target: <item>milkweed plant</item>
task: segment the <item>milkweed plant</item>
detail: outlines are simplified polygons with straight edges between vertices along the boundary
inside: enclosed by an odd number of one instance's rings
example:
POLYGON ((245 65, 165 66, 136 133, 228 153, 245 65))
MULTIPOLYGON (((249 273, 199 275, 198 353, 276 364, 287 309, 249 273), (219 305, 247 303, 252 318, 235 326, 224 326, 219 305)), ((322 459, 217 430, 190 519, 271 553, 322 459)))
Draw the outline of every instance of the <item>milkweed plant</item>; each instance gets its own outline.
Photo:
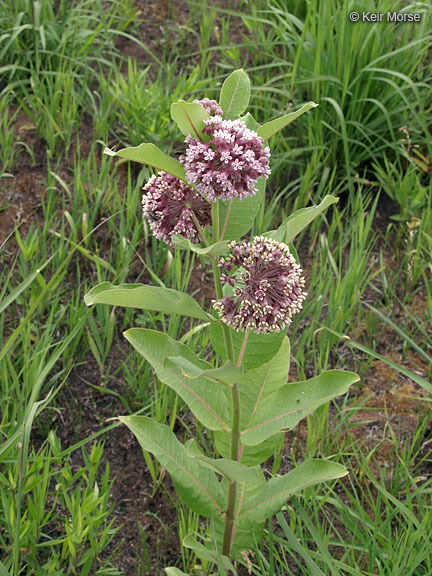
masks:
MULTIPOLYGON (((119 420, 131 430, 144 450, 153 454, 170 475, 184 504, 207 520, 212 538, 202 541, 194 534, 187 535, 182 545, 193 549, 198 559, 217 565, 218 573, 236 573, 235 561, 245 555, 263 534, 266 521, 279 511, 293 494, 311 485, 343 477, 347 472, 343 465, 324 459, 305 460, 285 475, 276 475, 266 480, 262 466, 280 444, 284 431, 293 429, 300 420, 337 396, 345 393, 359 377, 354 373, 331 369, 306 381, 288 382, 290 343, 287 333, 293 316, 300 313, 306 296, 305 281, 292 241, 310 222, 338 199, 327 195, 319 205, 298 210, 285 219, 277 229, 252 237, 250 232, 265 194, 265 185, 270 173, 270 142, 273 135, 317 104, 309 102, 298 110, 261 125, 246 111, 250 97, 250 81, 244 70, 236 70, 223 83, 218 102, 206 98, 188 103, 182 100, 172 104, 171 115, 184 137, 184 151, 177 161, 149 143, 116 151, 105 149, 106 154, 146 164, 157 171, 144 186, 143 214, 156 238, 172 246, 195 252, 207 259, 212 268, 216 296, 209 311, 191 296, 172 289, 144 284, 111 285, 107 281, 96 286, 85 295, 86 304, 107 304, 182 315, 200 321, 203 329, 208 330, 213 351, 210 357, 161 332, 144 328, 131 328, 124 333, 125 337, 153 368, 159 380, 179 394, 201 425, 213 433, 215 457, 206 456, 196 438, 182 444, 169 427, 144 416, 120 416, 119 420)), ((171 576, 184 574, 178 568, 168 567, 165 572, 171 576)))

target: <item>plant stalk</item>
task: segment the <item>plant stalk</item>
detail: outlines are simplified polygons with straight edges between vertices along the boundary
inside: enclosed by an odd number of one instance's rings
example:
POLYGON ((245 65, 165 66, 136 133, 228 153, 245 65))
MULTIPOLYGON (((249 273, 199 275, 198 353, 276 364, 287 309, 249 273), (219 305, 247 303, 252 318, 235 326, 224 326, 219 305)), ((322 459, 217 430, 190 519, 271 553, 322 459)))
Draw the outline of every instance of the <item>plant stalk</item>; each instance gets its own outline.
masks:
MULTIPOLYGON (((237 482, 231 482, 229 485, 227 509, 225 519, 225 523, 222 550, 222 554, 228 557, 230 556, 235 515, 235 508, 237 492, 237 482)), ((240 395, 238 383, 235 383, 231 389, 232 395, 232 416, 231 445, 230 456, 232 460, 237 461, 239 453, 240 433, 240 395)), ((225 348, 227 358, 235 364, 235 355, 231 332, 229 328, 226 324, 222 324, 225 348)), ((213 242, 219 241, 219 201, 212 206, 212 216, 213 242)), ((223 292, 219 269, 216 261, 212 258, 212 265, 216 295, 219 300, 223 297, 223 292)))
MULTIPOLYGON (((222 554, 228 557, 230 556, 234 523, 235 508, 237 492, 237 482, 233 482, 229 484, 228 498, 223 541, 222 554)), ((240 426, 240 397, 239 386, 236 382, 231 389, 232 393, 232 404, 233 412, 231 438, 231 449, 230 456, 233 461, 237 461, 239 452, 240 426)))

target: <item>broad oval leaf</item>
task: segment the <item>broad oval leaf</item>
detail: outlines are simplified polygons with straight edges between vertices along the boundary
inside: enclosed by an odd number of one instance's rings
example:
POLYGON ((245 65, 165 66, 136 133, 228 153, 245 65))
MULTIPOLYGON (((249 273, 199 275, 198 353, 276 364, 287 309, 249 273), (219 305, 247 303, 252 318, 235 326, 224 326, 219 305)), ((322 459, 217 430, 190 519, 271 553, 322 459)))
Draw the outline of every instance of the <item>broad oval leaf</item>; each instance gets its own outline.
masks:
POLYGON ((306 461, 287 474, 270 480, 266 484, 257 494, 246 500, 238 517, 236 522, 244 529, 248 527, 253 528, 255 524, 259 524, 277 513, 289 498, 298 491, 318 483, 329 481, 345 476, 348 472, 342 465, 329 461, 315 459, 306 461))
POLYGON ((235 383, 248 382, 248 376, 239 368, 238 368, 230 361, 225 362, 220 368, 209 368, 203 371, 201 368, 182 357, 167 357, 165 364, 169 367, 173 365, 179 367, 184 375, 192 379, 200 377, 205 377, 231 386, 235 383))
POLYGON ((214 319, 211 315, 207 314, 193 297, 181 292, 171 289, 141 284, 129 284, 113 285, 108 282, 104 282, 92 288, 84 297, 85 303, 89 306, 95 304, 107 304, 118 306, 148 310, 152 310, 172 314, 178 314, 207 321, 214 319))
POLYGON ((313 102, 308 102, 302 106, 299 110, 289 113, 283 116, 268 122, 260 127, 257 131, 258 135, 265 140, 267 140, 295 120, 304 113, 309 110, 318 106, 319 105, 313 102))
POLYGON ((338 370, 330 370, 306 381, 287 384, 277 390, 263 401, 250 420, 249 426, 241 431, 241 442, 247 445, 258 445, 264 440, 283 430, 292 430, 300 420, 311 413, 320 406, 328 402, 337 396, 346 393, 351 385, 359 380, 359 376, 355 373, 338 370))
MULTIPOLYGON (((267 334, 256 334, 252 332, 248 333, 247 341, 243 357, 242 364, 247 369, 258 367, 267 362, 276 354, 280 347, 285 336, 285 331, 275 332, 267 334)), ((210 337, 212 345, 217 354, 227 361, 222 327, 220 323, 213 322, 210 327, 210 337)), ((228 327, 231 332, 236 360, 238 359, 246 333, 244 332, 238 332, 228 327)))
POLYGON ((228 251, 229 240, 225 240, 217 242, 208 246, 202 247, 198 246, 187 239, 180 235, 176 234, 171 237, 172 242, 177 246, 186 249, 190 250, 201 255, 213 256, 216 257, 222 255, 228 251))
POLYGON ((189 457, 187 450, 178 440, 169 427, 144 416, 123 416, 118 419, 131 430, 143 449, 154 455, 171 476, 185 504, 193 510, 206 517, 210 517, 221 514, 224 510, 224 495, 215 474, 205 469, 195 460, 189 457))
POLYGON ((240 200, 236 198, 229 200, 219 202, 219 226, 220 238, 224 240, 238 240, 243 236, 249 232, 252 227, 261 205, 264 200, 265 194, 266 181, 261 175, 258 179, 255 187, 257 191, 254 196, 250 196, 240 200))
POLYGON ((261 126, 249 112, 244 116, 239 119, 241 120, 246 124, 247 128, 256 132, 260 127, 261 126))
POLYGON ((244 482, 250 484, 258 484, 261 482, 262 472, 259 467, 249 467, 236 461, 226 458, 214 459, 204 456, 195 456, 201 465, 225 477, 230 483, 234 482, 244 482))
MULTIPOLYGON (((290 344, 288 338, 284 338, 277 352, 270 361, 257 368, 247 371, 240 386, 241 424, 241 430, 248 428, 256 413, 260 412, 261 406, 269 396, 286 384, 288 379, 290 360, 290 344)), ((239 461, 250 466, 262 463, 270 457, 283 439, 283 435, 279 430, 272 436, 257 446, 247 446, 241 443, 239 461)), ((215 432, 216 447, 221 455, 229 457, 230 453, 230 439, 228 434, 224 432, 215 432)))
POLYGON ((270 237, 280 242, 289 243, 319 215, 331 205, 338 202, 340 198, 330 195, 326 195, 319 205, 300 209, 292 214, 280 225, 278 229, 263 234, 263 236, 270 237))
POLYGON ((153 167, 160 171, 164 171, 186 182, 186 175, 184 167, 181 163, 163 152, 152 143, 143 143, 136 147, 131 147, 122 149, 116 152, 108 148, 104 148, 104 154, 134 161, 153 167))
POLYGON ((203 106, 199 103, 188 103, 183 100, 181 100, 171 105, 171 116, 178 126, 181 132, 186 136, 190 135, 201 140, 207 141, 208 139, 207 135, 202 132, 205 126, 204 120, 210 117, 209 115, 203 106))
POLYGON ((167 335, 157 331, 139 328, 132 328, 123 334, 133 346, 153 367, 160 381, 170 387, 184 400, 198 420, 209 429, 230 431, 229 420, 229 408, 227 398, 222 388, 204 377, 190 379, 184 376, 180 368, 176 366, 168 367, 166 361, 167 357, 182 357, 202 370, 212 367, 208 363, 198 358, 190 348, 174 340, 167 335))
MULTIPOLYGON (((283 441, 284 435, 281 431, 279 434, 275 435, 256 446, 247 446, 242 443, 240 450, 241 462, 248 466, 253 466, 261 464, 270 458, 276 451, 283 441)), ((218 453, 223 457, 230 458, 231 442, 230 434, 224 431, 215 431, 214 434, 215 446, 218 453)))
POLYGON ((226 118, 231 119, 236 118, 245 111, 249 104, 250 96, 250 81, 248 76, 242 68, 233 72, 224 82, 221 90, 219 103, 223 110, 226 118))

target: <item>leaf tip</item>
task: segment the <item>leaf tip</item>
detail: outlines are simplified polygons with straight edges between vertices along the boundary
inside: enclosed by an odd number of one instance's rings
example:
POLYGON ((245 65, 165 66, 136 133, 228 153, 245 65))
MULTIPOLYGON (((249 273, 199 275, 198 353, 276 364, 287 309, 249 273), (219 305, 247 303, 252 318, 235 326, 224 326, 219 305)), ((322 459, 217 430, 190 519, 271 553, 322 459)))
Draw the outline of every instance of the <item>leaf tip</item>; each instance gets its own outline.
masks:
POLYGON ((116 152, 107 147, 105 147, 103 151, 103 154, 113 157, 114 156, 116 156, 116 152))

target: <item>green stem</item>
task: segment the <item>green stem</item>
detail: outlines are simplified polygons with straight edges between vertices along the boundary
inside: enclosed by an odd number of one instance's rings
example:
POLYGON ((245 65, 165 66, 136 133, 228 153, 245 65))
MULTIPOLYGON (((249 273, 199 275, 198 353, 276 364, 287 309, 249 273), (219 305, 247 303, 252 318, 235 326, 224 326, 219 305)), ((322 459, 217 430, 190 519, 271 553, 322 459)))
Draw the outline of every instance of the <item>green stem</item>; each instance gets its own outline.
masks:
MULTIPOLYGON (((222 554, 229 557, 231 551, 233 530, 234 526, 235 507, 237 494, 237 482, 233 482, 229 484, 227 510, 225 520, 224 535, 223 539, 222 554)), ((232 406, 233 412, 231 438, 231 450, 230 454, 231 460, 238 461, 240 438, 240 397, 239 386, 236 382, 231 389, 232 393, 232 406)))
MULTIPOLYGON (((226 354, 227 358, 233 362, 235 362, 234 346, 233 345, 232 336, 229 328, 226 324, 222 324, 222 328, 226 354)), ((219 241, 219 202, 215 202, 212 207, 212 218, 213 240, 214 244, 219 241)), ((220 277, 220 273, 217 262, 216 260, 212 259, 212 269, 214 278, 215 290, 217 299, 219 300, 223 298, 223 294, 222 285, 220 277)))
MULTIPOLYGON (((227 509, 225 517, 225 522, 222 551, 222 554, 228 557, 230 556, 235 515, 235 508, 237 493, 237 482, 232 482, 229 484, 227 509)), ((235 461, 238 461, 240 438, 240 395, 239 386, 236 382, 231 388, 232 396, 232 422, 230 458, 235 461)), ((235 355, 231 332, 229 328, 226 324, 222 324, 223 333, 226 355, 228 359, 235 363, 235 355)), ((219 201, 212 206, 212 218, 213 242, 219 241, 219 201)), ((212 259, 212 265, 216 295, 217 299, 223 298, 223 292, 219 269, 216 261, 212 259)))
POLYGON ((191 210, 191 216, 194 223, 197 229, 197 230, 202 242, 208 247, 210 244, 206 236, 205 235, 204 231, 201 226, 192 208, 190 208, 191 210))

